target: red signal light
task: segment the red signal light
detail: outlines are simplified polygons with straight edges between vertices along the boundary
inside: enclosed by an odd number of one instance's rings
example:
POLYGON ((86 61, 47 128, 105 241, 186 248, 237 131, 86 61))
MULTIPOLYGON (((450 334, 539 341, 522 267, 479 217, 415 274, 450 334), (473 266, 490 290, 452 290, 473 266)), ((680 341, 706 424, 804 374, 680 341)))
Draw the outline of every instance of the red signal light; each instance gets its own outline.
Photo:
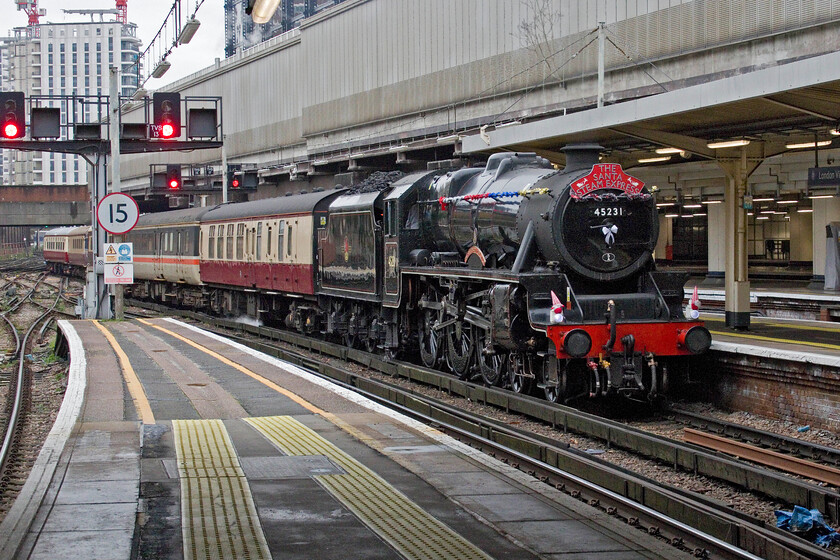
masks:
POLYGON ((178 189, 179 187, 179 182, 175 179, 171 179, 169 182, 169 188, 172 189, 178 189))
POLYGON ((14 138, 18 137, 19 130, 17 124, 14 122, 7 122, 3 127, 3 136, 6 138, 14 138))
POLYGON ((233 188, 238 188, 240 184, 238 179, 233 179, 232 183, 231 184, 233 188))
POLYGON ((166 138, 170 138, 174 136, 175 130, 173 125, 169 123, 164 123, 160 129, 161 137, 166 138))

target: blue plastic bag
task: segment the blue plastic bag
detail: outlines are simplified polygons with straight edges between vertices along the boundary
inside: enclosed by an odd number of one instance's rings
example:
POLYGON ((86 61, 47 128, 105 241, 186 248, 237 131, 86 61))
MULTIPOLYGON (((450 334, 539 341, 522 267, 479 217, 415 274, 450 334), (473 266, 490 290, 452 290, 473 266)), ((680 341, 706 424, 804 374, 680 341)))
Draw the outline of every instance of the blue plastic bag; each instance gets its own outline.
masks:
POLYGON ((836 542, 840 543, 840 535, 825 524, 824 519, 820 511, 815 509, 809 510, 800 506, 795 506, 792 512, 776 510, 775 514, 777 518, 777 527, 794 533, 822 547, 827 547, 836 542))

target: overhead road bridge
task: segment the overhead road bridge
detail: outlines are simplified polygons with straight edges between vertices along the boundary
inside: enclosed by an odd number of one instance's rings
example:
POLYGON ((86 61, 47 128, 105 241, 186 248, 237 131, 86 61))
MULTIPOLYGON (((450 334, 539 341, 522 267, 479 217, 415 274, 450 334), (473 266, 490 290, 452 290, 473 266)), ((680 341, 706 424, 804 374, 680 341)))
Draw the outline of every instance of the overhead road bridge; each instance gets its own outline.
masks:
POLYGON ((77 225, 91 225, 91 212, 89 190, 86 185, 21 185, 19 186, 0 186, 0 222, 4 227, 11 226, 45 227, 77 225))

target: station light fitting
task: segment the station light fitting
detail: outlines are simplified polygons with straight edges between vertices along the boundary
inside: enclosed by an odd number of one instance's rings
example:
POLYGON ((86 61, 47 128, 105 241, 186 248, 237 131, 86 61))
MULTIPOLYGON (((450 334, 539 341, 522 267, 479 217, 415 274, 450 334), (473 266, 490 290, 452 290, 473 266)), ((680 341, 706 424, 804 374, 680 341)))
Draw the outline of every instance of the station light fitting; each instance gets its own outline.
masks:
POLYGON ((796 211, 799 213, 813 213, 813 209, 811 208, 803 208, 796 211))
POLYGON ((758 220, 768 220, 770 219, 769 216, 759 216, 754 219, 758 220))
POLYGON ((185 44, 189 43, 199 28, 200 26, 200 21, 193 16, 188 19, 184 25, 178 37, 178 42, 181 44, 185 44))
POLYGON ((753 198, 753 202, 771 202, 775 201, 775 198, 771 197, 766 197, 764 198, 753 198))
POLYGON ((168 70, 171 66, 171 63, 166 60, 161 60, 155 67, 152 72, 151 77, 154 78, 161 78, 168 70))
POLYGON ((711 149, 723 149, 728 148, 745 146, 750 144, 750 140, 746 139, 737 139, 733 140, 716 142, 707 143, 707 147, 711 149))
POLYGON ((249 0, 248 5, 246 9, 246 13, 250 14, 254 23, 261 24, 267 23, 272 18, 280 3, 280 0, 249 0))
POLYGON ((715 199, 708 199, 706 200, 702 200, 701 203, 702 204, 708 205, 721 204, 723 203, 723 200, 715 199))
POLYGON ((676 202, 664 202, 662 203, 657 203, 656 206, 658 208, 675 206, 676 204, 676 202))
POLYGON ((144 88, 140 87, 132 94, 132 100, 137 101, 141 100, 144 98, 148 95, 148 91, 144 88))
POLYGON ((662 155, 682 153, 684 151, 678 148, 670 147, 664 147, 655 150, 655 153, 662 155))
POLYGON ((681 216, 679 214, 671 213, 665 215, 666 218, 677 218, 681 216))
POLYGON ((638 163, 656 163, 668 161, 671 159, 671 156, 663 156, 659 157, 644 158, 638 159, 638 163))
POLYGON ((837 128, 830 130, 830 134, 836 136, 840 136, 840 126, 837 127, 837 128))
POLYGON ((808 198, 813 200, 814 199, 825 199, 834 198, 835 194, 821 194, 817 195, 816 194, 812 195, 809 195, 808 198))
POLYGON ((703 212, 699 213, 696 213, 692 215, 695 217, 702 217, 707 216, 707 213, 703 212))
POLYGON ((798 203, 798 200, 780 200, 776 202, 776 204, 781 205, 794 204, 798 203))
POLYGON ((788 149, 803 149, 819 147, 824 147, 828 146, 832 144, 832 140, 825 140, 823 141, 813 142, 793 143, 784 145, 788 149))
POLYGON ((683 207, 685 209, 697 209, 702 208, 702 204, 684 204, 683 207))

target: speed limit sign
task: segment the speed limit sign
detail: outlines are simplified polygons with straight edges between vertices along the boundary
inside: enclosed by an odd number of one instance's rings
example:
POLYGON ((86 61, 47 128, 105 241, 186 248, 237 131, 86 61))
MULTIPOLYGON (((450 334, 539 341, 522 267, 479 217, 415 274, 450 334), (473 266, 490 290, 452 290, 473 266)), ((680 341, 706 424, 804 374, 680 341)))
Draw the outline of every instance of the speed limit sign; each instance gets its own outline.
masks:
POLYGON ((123 193, 112 193, 105 196, 100 202, 97 208, 97 220, 101 227, 113 235, 120 235, 128 232, 136 225, 139 217, 139 208, 137 202, 130 196, 123 193))

